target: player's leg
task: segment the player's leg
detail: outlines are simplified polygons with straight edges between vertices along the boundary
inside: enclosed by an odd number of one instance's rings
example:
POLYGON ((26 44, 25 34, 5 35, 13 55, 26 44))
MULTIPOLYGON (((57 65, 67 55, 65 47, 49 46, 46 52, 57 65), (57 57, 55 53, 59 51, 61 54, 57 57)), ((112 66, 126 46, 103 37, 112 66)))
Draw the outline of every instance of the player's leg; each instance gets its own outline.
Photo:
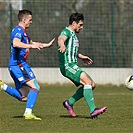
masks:
POLYGON ((90 110, 90 113, 92 113, 96 107, 94 103, 94 99, 92 90, 92 86, 93 80, 84 72, 82 72, 80 78, 81 85, 82 83, 84 86, 83 90, 83 94, 88 106, 89 106, 90 110))
MULTIPOLYGON (((22 97, 20 91, 19 93, 19 89, 18 91, 17 89, 10 86, 2 82, 1 84, 1 88, 0 86, 1 90, 3 90, 4 91, 11 96, 21 101, 22 101, 22 97)), ((18 85, 18 80, 17 79, 14 75, 11 68, 10 67, 10 72, 11 76, 18 86, 22 86, 19 84, 18 85)), ((15 67, 14 70, 15 70, 19 69, 15 67)))
POLYGON ((83 98, 83 86, 81 86, 75 93, 75 94, 68 99, 69 104, 73 106, 75 102, 76 102, 82 98, 83 98))
POLYGON ((83 96, 83 86, 79 88, 73 96, 72 96, 67 100, 63 102, 63 105, 66 109, 67 107, 68 112, 72 117, 76 117, 76 113, 75 115, 73 108, 74 103, 81 99, 83 96))
MULTIPOLYGON (((71 64, 67 64, 66 68, 65 66, 65 71, 62 71, 62 74, 69 79, 77 86, 81 85, 80 84, 80 74, 82 71, 81 67, 80 69, 76 64, 69 63, 71 64), (63 73, 64 72, 66 73, 63 73)), ((76 102, 83 97, 83 86, 79 88, 73 96, 72 96, 67 100, 63 102, 64 107, 67 108, 69 114, 73 117, 74 117, 76 116, 73 110, 73 106, 75 102, 76 102)))
POLYGON ((28 99, 26 105, 26 107, 24 115, 25 119, 30 119, 41 120, 41 118, 39 118, 33 115, 32 111, 36 102, 40 88, 36 80, 37 79, 33 79, 33 80, 28 81, 26 84, 31 87, 31 88, 28 94, 27 99, 28 99))
POLYGON ((28 81, 26 84, 31 87, 30 89, 27 98, 28 96, 28 102, 27 100, 26 108, 28 108, 25 112, 26 114, 31 113, 32 113, 32 109, 33 109, 36 102, 36 101, 40 88, 36 80, 37 79, 33 79, 33 80, 28 81), (26 111, 29 110, 31 111, 26 111))
POLYGON ((40 87, 37 82, 35 78, 35 76, 33 72, 28 64, 24 64, 23 67, 23 74, 25 77, 26 79, 27 77, 27 82, 25 84, 30 87, 29 94, 28 92, 26 107, 24 115, 25 119, 30 119, 41 120, 41 118, 39 118, 33 115, 32 111, 36 102, 40 88, 40 87))
POLYGON ((26 86, 22 86, 19 90, 20 94, 21 92, 22 97, 22 101, 25 102, 27 101, 28 94, 30 90, 30 87, 26 86))
POLYGON ((20 93, 19 94, 19 90, 18 92, 15 88, 13 88, 10 86, 2 82, 1 89, 2 90, 4 91, 11 96, 19 100, 20 101, 22 101, 22 97, 20 93))
POLYGON ((92 79, 84 72, 82 72, 80 78, 80 83, 84 85, 83 92, 84 97, 88 106, 90 110, 91 117, 94 118, 98 116, 98 115, 104 113, 102 112, 106 111, 107 107, 104 107, 100 109, 97 109, 95 104, 94 101, 94 97, 93 96, 92 85, 94 89, 95 86, 93 85, 95 85, 92 79))

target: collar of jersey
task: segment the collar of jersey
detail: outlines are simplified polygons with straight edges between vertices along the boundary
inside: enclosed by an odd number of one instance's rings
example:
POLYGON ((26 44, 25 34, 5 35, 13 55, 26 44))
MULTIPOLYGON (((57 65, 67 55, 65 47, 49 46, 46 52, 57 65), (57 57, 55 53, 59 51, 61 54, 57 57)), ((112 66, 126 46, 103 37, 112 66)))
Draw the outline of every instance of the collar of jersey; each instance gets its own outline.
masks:
POLYGON ((75 32, 71 30, 67 27, 66 27, 68 30, 74 34, 75 34, 75 32))

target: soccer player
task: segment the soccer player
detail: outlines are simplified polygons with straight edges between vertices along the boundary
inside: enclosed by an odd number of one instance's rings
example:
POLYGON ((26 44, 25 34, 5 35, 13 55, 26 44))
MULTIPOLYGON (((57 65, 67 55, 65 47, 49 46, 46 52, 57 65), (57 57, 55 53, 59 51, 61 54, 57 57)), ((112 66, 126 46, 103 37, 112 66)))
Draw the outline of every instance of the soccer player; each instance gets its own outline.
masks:
POLYGON ((42 119, 38 117, 33 114, 32 111, 36 102, 40 88, 37 81, 35 76, 34 73, 31 68, 27 63, 27 58, 29 54, 29 49, 39 49, 50 47, 53 43, 55 39, 53 39, 48 43, 35 42, 31 40, 26 31, 26 29, 30 27, 30 25, 32 22, 32 12, 28 10, 20 10, 18 14, 18 18, 19 22, 17 26, 12 30, 10 44, 11 42, 11 55, 9 61, 9 68, 10 74, 13 80, 14 80, 15 86, 17 88, 13 88, 4 83, 5 82, 0 81, 0 89, 6 92, 7 93, 20 101, 25 102, 27 102, 25 111, 23 115, 25 119, 29 119, 40 120, 42 119), (28 86, 28 90, 27 88, 28 86))
POLYGON ((67 109, 69 114, 73 117, 76 117, 76 114, 74 113, 73 106, 77 101, 84 97, 87 104, 90 110, 90 115, 92 119, 97 117, 97 116, 101 114, 107 110, 107 107, 99 108, 97 108, 94 102, 93 91, 91 91, 95 88, 95 84, 91 77, 83 70, 79 67, 77 61, 77 57, 82 60, 83 60, 84 63, 89 65, 93 62, 89 57, 84 55, 80 53, 78 53, 79 43, 79 41, 76 35, 76 33, 79 33, 83 28, 84 21, 84 17, 83 14, 78 13, 74 13, 70 16, 69 21, 69 23, 68 27, 64 28, 61 32, 58 38, 58 44, 59 48, 58 51, 60 67, 60 70, 63 76, 67 77, 69 79, 77 86, 81 85, 81 87, 79 87, 75 94, 68 99, 63 102, 63 106, 67 109))

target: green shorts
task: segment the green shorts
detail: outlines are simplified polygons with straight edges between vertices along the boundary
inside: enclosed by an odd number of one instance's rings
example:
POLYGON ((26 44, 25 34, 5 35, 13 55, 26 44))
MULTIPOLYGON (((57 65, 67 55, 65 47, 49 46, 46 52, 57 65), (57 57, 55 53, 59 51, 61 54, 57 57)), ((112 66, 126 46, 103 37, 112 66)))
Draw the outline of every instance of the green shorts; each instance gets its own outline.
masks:
POLYGON ((77 64, 73 63, 70 63, 66 64, 64 65, 66 66, 60 65, 60 70, 63 76, 67 77, 69 79, 77 86, 81 85, 80 84, 80 76, 82 72, 84 72, 77 64))

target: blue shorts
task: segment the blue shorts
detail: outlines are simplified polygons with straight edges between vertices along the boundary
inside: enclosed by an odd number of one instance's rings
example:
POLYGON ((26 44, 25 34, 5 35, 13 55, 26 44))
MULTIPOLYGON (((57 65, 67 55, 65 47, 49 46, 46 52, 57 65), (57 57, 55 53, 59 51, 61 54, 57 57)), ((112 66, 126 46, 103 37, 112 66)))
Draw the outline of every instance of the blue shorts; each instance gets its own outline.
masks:
POLYGON ((9 71, 12 78, 13 79, 17 90, 21 88, 22 86, 27 85, 25 83, 31 80, 36 78, 34 74, 29 65, 25 62, 21 64, 16 66, 9 66, 9 71))

